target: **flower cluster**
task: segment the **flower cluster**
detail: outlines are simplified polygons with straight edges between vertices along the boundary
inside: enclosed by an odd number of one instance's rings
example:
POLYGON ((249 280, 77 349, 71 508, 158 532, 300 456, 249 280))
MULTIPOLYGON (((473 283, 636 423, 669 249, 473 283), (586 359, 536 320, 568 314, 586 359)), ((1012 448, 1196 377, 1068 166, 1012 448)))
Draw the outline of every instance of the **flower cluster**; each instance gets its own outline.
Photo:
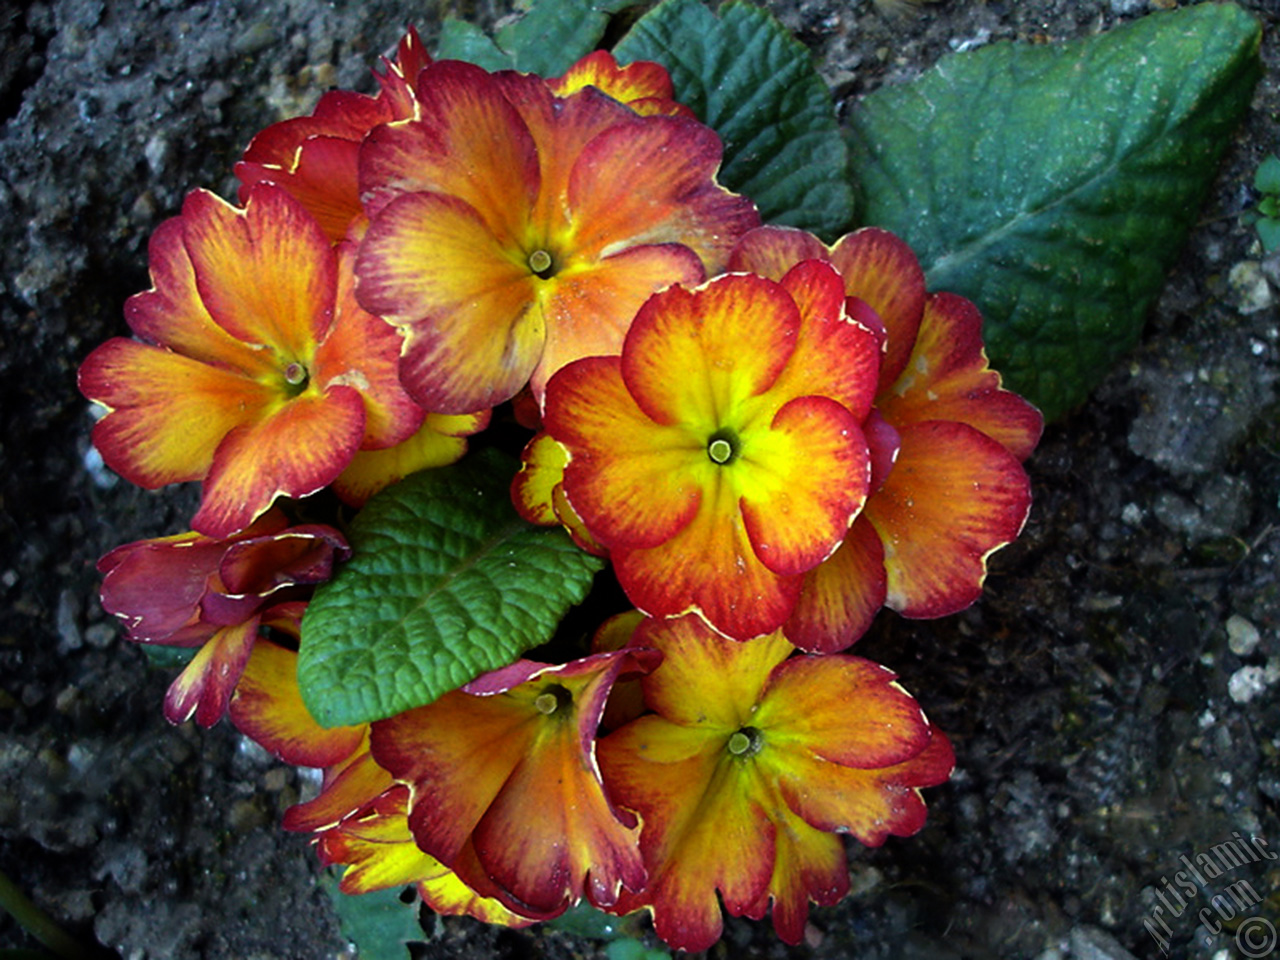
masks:
POLYGON ((126 304, 132 337, 105 342, 82 365, 80 390, 104 410, 93 438, 107 465, 144 488, 199 480, 203 493, 188 533, 121 546, 101 560, 103 604, 138 642, 196 649, 165 702, 168 719, 211 725, 223 716, 287 763, 324 769, 322 792, 288 812, 285 828, 311 834, 324 863, 343 865, 347 893, 413 884, 431 909, 516 926, 553 918, 581 900, 607 912, 651 911, 658 935, 678 949, 707 949, 721 934, 721 912, 772 920, 784 941, 799 942, 811 903, 834 904, 848 891, 843 834, 873 846, 924 826, 923 788, 945 782, 954 766, 951 746, 887 669, 845 652, 885 605, 910 618, 949 615, 979 597, 989 555, 1019 534, 1031 504, 1023 462, 1038 441, 1042 418, 987 366, 977 308, 958 296, 930 292, 911 249, 886 231, 864 228, 829 245, 798 229, 762 225, 753 203, 718 184, 721 141, 678 102, 665 69, 594 52, 557 79, 433 60, 411 30, 378 77, 378 94, 327 93, 310 116, 278 123, 255 137, 237 166, 238 204, 198 189, 150 242, 152 287, 126 304), (515 661, 406 712, 326 730, 307 711, 296 668, 310 594, 350 553, 342 518, 409 473, 456 462, 495 416, 533 426, 511 497, 527 522, 564 528, 581 548, 606 558, 634 610, 603 624, 590 650, 515 661))

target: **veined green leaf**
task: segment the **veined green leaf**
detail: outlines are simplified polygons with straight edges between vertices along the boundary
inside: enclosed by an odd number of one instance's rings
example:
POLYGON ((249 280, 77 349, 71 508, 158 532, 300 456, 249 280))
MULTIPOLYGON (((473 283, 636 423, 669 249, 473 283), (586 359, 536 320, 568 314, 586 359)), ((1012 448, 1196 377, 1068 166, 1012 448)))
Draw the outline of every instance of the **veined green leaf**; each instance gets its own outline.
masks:
POLYGON ((1259 72, 1259 22, 1235 5, 1208 3, 1147 17, 1103 35, 1054 46, 997 45, 948 57, 915 81, 868 95, 851 116, 852 165, 864 195, 863 220, 900 234, 919 254, 932 290, 950 290, 975 300, 985 316, 987 351, 1009 386, 1031 399, 1052 419, 1083 400, 1115 360, 1137 341, 1144 319, 1196 217, 1232 131, 1246 110, 1259 72))
POLYGON ((510 503, 509 485, 519 463, 495 451, 481 451, 452 466, 416 474, 371 499, 356 519, 349 534, 354 556, 333 580, 318 589, 303 620, 298 676, 306 706, 321 724, 328 726, 362 723, 389 716, 432 701, 483 673, 512 663, 525 651, 550 639, 566 611, 585 597, 603 561, 578 549, 562 530, 537 527, 521 520, 510 503))
POLYGON ((725 151, 719 182, 755 201, 765 221, 807 228, 830 240, 845 230, 853 215, 853 193, 847 177, 847 149, 838 131, 830 92, 818 74, 806 49, 770 13, 745 3, 728 3, 715 15, 699 0, 666 0, 639 20, 613 51, 621 64, 645 59, 663 64, 671 74, 677 97, 720 135, 725 151))

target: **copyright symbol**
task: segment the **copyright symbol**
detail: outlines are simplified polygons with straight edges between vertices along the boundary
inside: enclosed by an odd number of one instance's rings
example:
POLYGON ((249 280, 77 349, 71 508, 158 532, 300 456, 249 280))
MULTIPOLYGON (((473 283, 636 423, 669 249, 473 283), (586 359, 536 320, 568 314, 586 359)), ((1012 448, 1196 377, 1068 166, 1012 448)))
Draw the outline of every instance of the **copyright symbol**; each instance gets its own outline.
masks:
POLYGON ((1243 921, 1236 930, 1235 941, 1237 948, 1244 957, 1257 959, 1268 956, 1274 951, 1277 945, 1277 930, 1270 920, 1262 917, 1251 917, 1243 921))

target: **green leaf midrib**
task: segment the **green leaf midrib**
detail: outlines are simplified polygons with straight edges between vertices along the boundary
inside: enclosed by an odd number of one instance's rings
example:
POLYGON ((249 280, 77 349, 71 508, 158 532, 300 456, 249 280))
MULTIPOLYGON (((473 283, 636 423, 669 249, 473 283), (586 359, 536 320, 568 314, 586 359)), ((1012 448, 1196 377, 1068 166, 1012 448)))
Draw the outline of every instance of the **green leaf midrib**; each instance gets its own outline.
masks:
MULTIPOLYGON (((409 608, 404 615, 394 625, 403 632, 407 632, 407 621, 413 616, 418 614, 436 597, 448 592, 447 588, 459 578, 476 567, 480 561, 492 553, 515 536, 530 527, 526 522, 518 518, 514 518, 506 523, 489 537, 480 543, 479 548, 467 554, 461 566, 440 576, 436 583, 420 596, 417 603, 409 608)), ((462 535, 466 535, 460 531, 455 531, 462 535)))

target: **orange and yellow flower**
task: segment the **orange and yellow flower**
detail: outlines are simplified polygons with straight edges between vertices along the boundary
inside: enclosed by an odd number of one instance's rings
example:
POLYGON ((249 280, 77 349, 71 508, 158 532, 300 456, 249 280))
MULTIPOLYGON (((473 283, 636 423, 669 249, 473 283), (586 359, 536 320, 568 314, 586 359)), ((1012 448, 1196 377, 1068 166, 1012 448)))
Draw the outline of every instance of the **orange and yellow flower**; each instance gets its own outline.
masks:
POLYGON ((130 299, 125 314, 138 340, 115 338, 95 349, 80 370, 80 390, 108 411, 95 426, 93 439, 107 466, 146 489, 181 481, 203 480, 203 497, 191 527, 211 537, 227 537, 247 527, 280 496, 303 497, 335 481, 360 450, 391 447, 412 436, 426 415, 401 388, 397 376, 399 338, 391 327, 360 309, 352 293, 354 251, 348 243, 334 249, 314 219, 282 188, 263 182, 252 187, 244 209, 231 206, 208 192, 196 191, 187 198, 182 215, 161 225, 150 242, 153 288, 130 299))
POLYGON ((507 72, 492 75, 470 64, 441 60, 418 73, 415 117, 377 126, 359 151, 359 187, 370 222, 357 263, 357 294, 363 307, 400 328, 405 337, 400 374, 407 389, 426 409, 467 414, 513 397, 528 381, 539 401, 549 376, 574 358, 617 352, 628 324, 648 295, 673 283, 696 283, 722 268, 734 241, 759 221, 754 206, 715 183, 722 147, 713 130, 684 117, 643 116, 589 85, 559 99, 539 77, 507 72))
POLYGON ((864 633, 883 604, 907 617, 939 617, 973 604, 981 592, 989 555, 1018 536, 1031 506, 1030 484, 1021 464, 1036 446, 1044 423, 1037 409, 1001 386, 999 374, 990 369, 983 347, 980 314, 972 302, 948 293, 927 294, 920 263, 907 245, 888 232, 870 227, 845 236, 829 248, 807 233, 792 228, 762 227, 745 236, 731 255, 730 268, 780 277, 796 262, 815 258, 830 262, 842 275, 846 293, 868 303, 883 323, 884 355, 873 411, 865 426, 875 467, 867 504, 838 551, 806 576, 796 610, 784 628, 789 639, 806 650, 842 650, 864 633))
POLYGON ((619 357, 588 357, 561 369, 548 386, 544 421, 548 434, 568 452, 561 485, 567 502, 594 540, 608 550, 621 586, 636 606, 652 616, 671 617, 694 611, 726 636, 744 639, 776 630, 792 613, 805 573, 827 558, 843 539, 865 500, 871 475, 870 453, 861 427, 869 411, 879 368, 879 341, 872 330, 849 316, 841 280, 828 265, 815 261, 798 265, 778 283, 751 275, 726 275, 691 291, 676 286, 649 299, 633 321, 619 357))
POLYGON ((103 576, 101 602, 104 610, 125 622, 128 638, 135 642, 201 649, 172 684, 165 699, 165 714, 173 724, 194 717, 202 726, 211 726, 223 716, 263 625, 297 625, 304 589, 330 579, 336 562, 348 557, 351 549, 338 531, 323 525, 290 526, 280 511, 271 510, 242 533, 227 539, 215 539, 194 532, 122 545, 104 556, 97 565, 103 576))
POLYGON ((849 655, 790 656, 795 648, 778 633, 739 644, 714 634, 695 618, 643 623, 635 640, 664 653, 663 663, 641 681, 650 712, 599 741, 600 762, 610 796, 642 819, 640 842, 649 879, 644 891, 623 894, 615 909, 620 913, 643 907, 652 911, 656 933, 673 947, 691 951, 709 949, 723 930, 719 895, 730 914, 760 919, 772 903, 773 923, 783 941, 800 942, 811 902, 831 905, 848 891, 847 862, 839 833, 848 833, 869 846, 881 845, 889 834, 907 836, 923 827, 926 811, 918 788, 945 782, 955 764, 948 740, 930 725, 916 702, 896 684, 890 670, 849 655))
POLYGON ((593 655, 558 667, 522 660, 486 675, 428 705, 372 724, 372 751, 378 764, 411 789, 408 825, 419 847, 452 870, 468 887, 524 917, 547 920, 586 896, 595 906, 608 907, 617 902, 621 889, 639 890, 646 880, 636 841, 637 827, 615 811, 604 792, 595 758, 595 737, 610 689, 619 675, 650 670, 658 658, 652 651, 626 650, 593 655))

